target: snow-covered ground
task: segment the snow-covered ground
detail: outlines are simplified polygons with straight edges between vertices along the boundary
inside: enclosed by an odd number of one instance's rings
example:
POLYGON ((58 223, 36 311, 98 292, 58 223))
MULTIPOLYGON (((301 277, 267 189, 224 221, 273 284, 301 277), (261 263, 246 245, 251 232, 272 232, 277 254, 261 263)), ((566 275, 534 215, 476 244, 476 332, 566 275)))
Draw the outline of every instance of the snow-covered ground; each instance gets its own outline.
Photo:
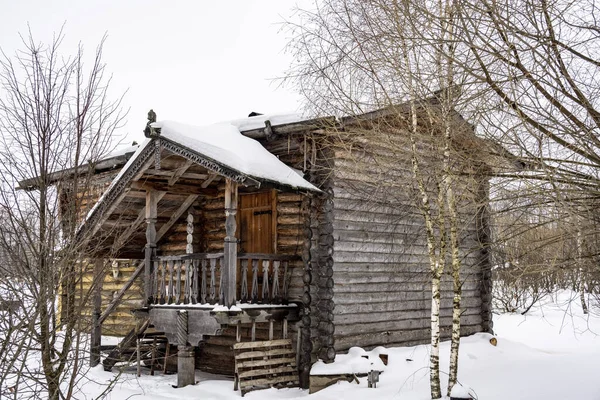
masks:
MULTIPOLYGON (((478 399, 485 400, 525 399, 529 400, 570 399, 600 400, 600 307, 593 308, 590 315, 584 317, 577 299, 571 299, 570 293, 564 292, 554 298, 546 300, 544 304, 530 311, 527 316, 508 314, 494 315, 494 328, 497 334, 497 347, 490 344, 491 334, 478 334, 461 339, 459 381, 472 388, 478 399)), ((358 400, 371 397, 380 399, 424 400, 429 398, 428 361, 428 346, 402 348, 376 349, 375 353, 385 351, 389 356, 389 362, 376 389, 367 388, 367 378, 360 378, 360 384, 343 382, 311 395, 301 389, 264 390, 247 393, 245 398, 252 399, 358 400)), ((240 398, 240 393, 232 391, 233 381, 216 376, 197 372, 198 385, 175 390, 176 375, 143 376, 139 378, 132 372, 121 375, 107 398, 112 400, 151 399, 159 400, 189 398, 224 400, 240 398)), ((90 371, 82 388, 88 399, 95 399, 115 377, 114 373, 104 372, 100 366, 90 371)), ((448 371, 449 342, 444 342, 441 351, 441 370, 448 371)), ((348 365, 353 363, 351 355, 337 358, 348 365)), ((360 357, 361 350, 355 349, 356 357, 360 357)), ((442 382, 444 386, 447 376, 443 374, 442 382)))
MULTIPOLYGON (((479 334, 461 339, 459 380, 473 389, 479 400, 529 399, 584 399, 589 400, 600 399, 600 309, 596 307, 589 316, 584 316, 577 300, 566 291, 533 310, 526 316, 508 314, 494 315, 494 327, 497 334, 497 347, 490 344, 491 335, 479 334)), ((366 378, 360 378, 360 384, 341 382, 313 395, 298 389, 273 389, 251 392, 244 397, 250 399, 286 399, 303 398, 307 400, 357 400, 374 396, 379 399, 428 400, 428 346, 387 349, 389 362, 376 389, 368 389, 366 378)), ((227 400, 241 397, 239 392, 233 392, 233 381, 198 372, 197 385, 179 389, 172 388, 177 376, 143 376, 139 379, 132 374, 122 374, 108 398, 113 400, 138 399, 167 399, 194 398, 227 400)), ((90 371, 89 378, 94 380, 83 387, 91 399, 102 390, 102 384, 114 379, 114 374, 105 372, 99 367, 90 371)), ((442 343, 441 370, 448 371, 449 342, 442 343)), ((340 361, 348 362, 348 358, 339 357, 340 361)))

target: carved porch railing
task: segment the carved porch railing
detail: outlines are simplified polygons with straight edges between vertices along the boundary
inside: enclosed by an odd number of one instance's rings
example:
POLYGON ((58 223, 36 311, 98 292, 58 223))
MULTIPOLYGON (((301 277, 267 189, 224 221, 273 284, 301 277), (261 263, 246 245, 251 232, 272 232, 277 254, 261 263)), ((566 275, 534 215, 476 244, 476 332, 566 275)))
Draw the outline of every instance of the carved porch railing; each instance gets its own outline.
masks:
MULTIPOLYGON (((150 304, 174 304, 179 305, 202 304, 224 304, 223 289, 225 285, 223 280, 224 253, 195 253, 181 256, 169 256, 157 257, 153 259, 152 293, 150 304)), ((272 254, 242 253, 237 255, 236 299, 244 303, 277 304, 286 304, 288 300, 288 291, 290 279, 290 272, 289 263, 297 257, 272 254)))

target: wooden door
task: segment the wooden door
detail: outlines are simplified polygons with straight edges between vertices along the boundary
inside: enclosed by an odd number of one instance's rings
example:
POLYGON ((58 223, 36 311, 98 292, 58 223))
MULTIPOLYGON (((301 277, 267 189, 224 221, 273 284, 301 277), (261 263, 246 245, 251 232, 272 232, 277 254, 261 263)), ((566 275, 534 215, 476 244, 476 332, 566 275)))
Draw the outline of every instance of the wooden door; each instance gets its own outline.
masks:
POLYGON ((270 254, 275 253, 276 247, 275 239, 276 207, 276 191, 265 192, 246 194, 240 194, 239 199, 238 211, 239 215, 239 240, 240 238, 239 252, 246 253, 263 253, 270 254))

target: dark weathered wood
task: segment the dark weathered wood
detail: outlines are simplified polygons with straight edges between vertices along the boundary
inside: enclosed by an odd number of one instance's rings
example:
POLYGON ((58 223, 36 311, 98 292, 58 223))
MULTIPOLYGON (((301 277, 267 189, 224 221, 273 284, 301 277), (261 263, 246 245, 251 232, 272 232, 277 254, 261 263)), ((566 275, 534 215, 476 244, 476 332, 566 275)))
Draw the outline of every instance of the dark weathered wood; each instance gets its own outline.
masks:
POLYGON ((210 303, 214 303, 217 301, 216 292, 216 277, 217 259, 212 258, 214 259, 210 259, 210 282, 209 291, 210 295, 209 300, 210 303))
POLYGON ((192 286, 192 282, 193 270, 191 264, 191 260, 184 260, 183 264, 185 268, 184 294, 183 303, 186 304, 192 303, 191 291, 193 290, 192 286))
POLYGON ((252 289, 251 298, 253 303, 256 303, 258 300, 258 260, 256 259, 252 259, 252 289))
POLYGON ((157 234, 157 241, 160 241, 169 230, 199 197, 199 195, 194 194, 190 194, 186 199, 180 206, 171 216, 168 222, 165 223, 159 230, 157 234))
POLYGON ((269 268, 270 262, 267 260, 263 260, 262 263, 263 274, 262 291, 262 298, 261 298, 264 304, 265 303, 270 302, 269 281, 269 268))
POLYGON ((174 266, 175 260, 171 261, 167 261, 168 273, 168 283, 167 300, 167 304, 172 304, 174 299, 174 287, 173 283, 174 281, 173 277, 174 273, 174 266))
POLYGON ((176 194, 189 195, 195 195, 214 196, 218 195, 218 191, 211 188, 201 188, 200 186, 179 184, 175 184, 170 187, 167 183, 149 182, 131 182, 131 188, 136 189, 159 191, 166 191, 170 193, 176 194))
POLYGON ((154 257, 156 257, 156 233, 157 211, 157 207, 159 192, 153 190, 149 190, 146 195, 146 204, 145 208, 146 214, 146 225, 147 223, 146 234, 145 261, 144 284, 144 304, 147 305, 152 302, 152 292, 153 262, 154 257))
POLYGON ((179 261, 175 261, 174 265, 177 271, 175 287, 174 286, 175 294, 175 301, 176 305, 181 303, 181 298, 182 292, 181 288, 182 266, 182 260, 177 260, 179 261))
POLYGON ((241 282, 240 299, 243 303, 248 301, 248 282, 247 278, 248 272, 248 260, 244 259, 243 258, 240 262, 241 266, 241 282))
MULTIPOLYGON (((145 222, 146 214, 146 207, 144 206, 140 211, 136 220, 132 223, 128 224, 128 228, 119 236, 116 238, 112 247, 116 250, 120 249, 126 242, 140 227, 143 222, 145 222)), ((156 203, 158 203, 165 196, 167 192, 162 191, 157 193, 156 203)))
POLYGON ((276 303, 281 302, 280 289, 279 275, 280 273, 280 266, 281 262, 277 260, 276 260, 274 261, 273 262, 273 277, 272 288, 271 299, 276 303))
POLYGON ((235 343, 233 346, 235 361, 235 378, 234 389, 239 387, 243 397, 248 391, 260 388, 263 386, 271 386, 282 384, 289 387, 298 385, 298 376, 296 370, 295 354, 292 348, 292 341, 288 339, 280 340, 259 341, 235 343))
POLYGON ((238 187, 236 182, 227 178, 225 189, 225 210, 226 226, 225 224, 226 235, 224 241, 224 255, 222 269, 223 284, 224 286, 223 295, 224 299, 223 304, 228 307, 235 305, 236 299, 237 241, 235 234, 237 225, 236 220, 238 197, 238 187))
POLYGON ((208 262, 206 259, 202 260, 201 261, 201 290, 200 295, 201 299, 201 303, 204 304, 207 302, 207 266, 208 262))

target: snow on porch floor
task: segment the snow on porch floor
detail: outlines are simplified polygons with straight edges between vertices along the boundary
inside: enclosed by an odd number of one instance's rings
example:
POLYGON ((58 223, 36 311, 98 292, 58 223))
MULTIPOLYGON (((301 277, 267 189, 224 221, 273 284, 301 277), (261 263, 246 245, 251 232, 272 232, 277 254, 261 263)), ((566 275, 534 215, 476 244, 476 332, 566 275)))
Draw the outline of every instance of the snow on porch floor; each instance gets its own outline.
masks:
MULTIPOLYGON (((478 334, 461 339, 459 380, 474 389, 480 400, 528 399, 553 400, 573 399, 600 400, 600 307, 593 308, 591 316, 583 316, 578 301, 568 302, 572 295, 563 291, 558 297, 531 311, 527 316, 511 314, 495 315, 494 321, 498 342, 496 348, 488 342, 492 335, 478 334)), ((360 378, 360 384, 341 382, 313 395, 299 389, 272 389, 250 392, 244 398, 259 399, 356 400, 372 397, 379 399, 429 400, 428 360, 429 354, 427 345, 402 348, 388 348, 389 363, 376 389, 367 388, 366 378, 360 378)), ((176 384, 176 375, 135 376, 135 369, 120 376, 108 399, 116 400, 135 399, 204 399, 227 400, 240 398, 240 392, 234 392, 232 380, 218 376, 197 372, 197 385, 175 390, 171 385, 176 384)), ((103 371, 101 366, 88 371, 89 381, 82 388, 89 398, 95 398, 116 374, 103 371)), ((448 371, 449 342, 443 342, 441 349, 441 370, 448 371)), ((445 387, 446 375, 442 373, 442 383, 445 387)))

